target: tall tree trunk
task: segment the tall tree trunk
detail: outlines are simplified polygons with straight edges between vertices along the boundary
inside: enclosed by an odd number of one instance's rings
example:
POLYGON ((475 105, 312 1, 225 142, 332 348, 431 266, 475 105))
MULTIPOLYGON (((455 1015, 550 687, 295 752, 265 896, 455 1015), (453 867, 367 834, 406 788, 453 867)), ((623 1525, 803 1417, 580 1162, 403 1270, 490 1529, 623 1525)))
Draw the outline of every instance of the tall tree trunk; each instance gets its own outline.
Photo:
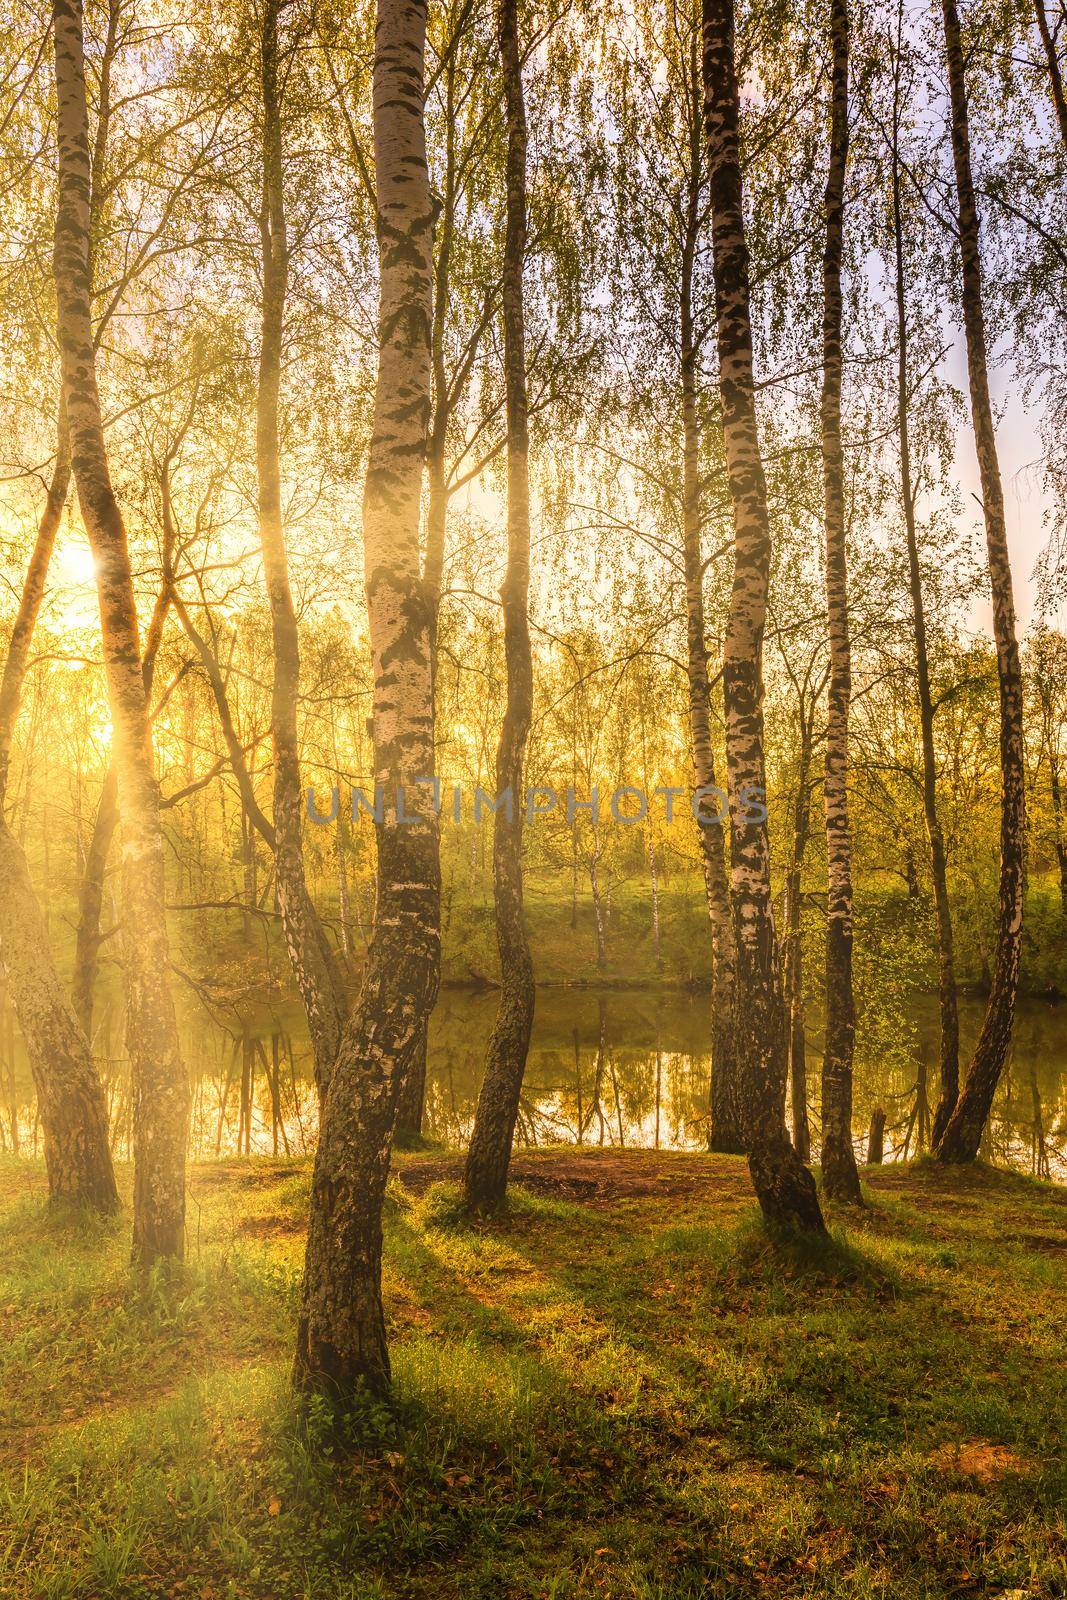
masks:
POLYGON ((801 743, 794 817, 793 842, 785 886, 785 994, 788 1034, 788 1074, 791 1102, 794 1146, 801 1161, 810 1162, 811 1146, 807 1101, 805 1014, 801 917, 801 888, 803 864, 810 831, 810 766, 812 750, 812 715, 801 705, 801 743))
POLYGON ((841 277, 844 230, 844 195, 848 148, 848 0, 831 0, 832 77, 830 158, 825 200, 826 228, 823 268, 823 382, 821 402, 821 441, 824 482, 827 604, 830 658, 824 787, 828 872, 826 967, 826 1023, 822 1078, 822 1183, 828 1197, 855 1204, 862 1201, 852 1140, 852 1116, 855 1015, 852 975, 853 912, 852 847, 848 802, 848 752, 851 669, 843 457, 841 433, 842 349, 842 298, 841 277))
POLYGON ((164 906, 164 869, 159 807, 131 568, 124 526, 111 483, 103 431, 90 317, 90 163, 80 0, 55 0, 53 12, 57 90, 59 177, 54 259, 60 348, 73 469, 82 513, 95 558, 105 665, 110 702, 123 841, 124 934, 127 988, 127 1042, 134 1092, 134 1259, 145 1266, 160 1258, 180 1257, 184 1248, 185 1161, 189 1107, 188 1080, 180 1054, 168 973, 168 948, 164 906))
MULTIPOLYGON (((445 339, 449 302, 449 276, 454 233, 456 190, 454 122, 449 117, 445 131, 444 195, 436 238, 437 247, 433 273, 430 347, 433 399, 426 453, 427 496, 425 551, 423 567, 424 591, 428 608, 429 644, 433 685, 433 710, 435 730, 439 616, 446 546, 449 491, 446 462, 447 436, 452 407, 445 357, 445 339)), ((396 1119, 397 1139, 411 1145, 422 1136, 428 1049, 428 1015, 399 1092, 396 1119)), ((453 66, 451 57, 447 71, 448 101, 451 105, 453 66)), ((436 732, 433 733, 434 765, 425 776, 436 774, 436 732)))
POLYGON ((738 137, 738 90, 735 65, 733 0, 703 0, 703 65, 706 134, 709 146, 720 397, 735 533, 735 565, 724 660, 727 767, 731 817, 731 893, 736 959, 735 1015, 738 1068, 751 1175, 765 1217, 772 1225, 820 1233, 825 1230, 813 1178, 794 1150, 784 1124, 786 1040, 778 943, 773 920, 764 760, 762 658, 771 551, 770 529, 755 404, 747 245, 745 239, 738 137))
POLYGON ((923 769, 923 806, 930 848, 931 871, 938 932, 940 1035, 939 1100, 934 1119, 932 1141, 936 1145, 955 1106, 959 1087, 959 1026, 952 915, 947 879, 947 855, 937 807, 937 769, 934 739, 934 711, 930 677, 924 601, 915 512, 916 497, 912 474, 910 447, 906 291, 899 163, 897 155, 898 106, 895 87, 893 135, 893 210, 898 338, 897 390, 901 473, 901 493, 905 524, 914 633, 923 769))
POLYGON ((698 240, 701 158, 700 153, 699 62, 694 60, 689 184, 680 265, 680 368, 683 435, 683 545, 686 594, 688 705, 695 794, 700 796, 698 803, 699 837, 712 944, 710 1150, 743 1154, 745 1149, 738 1091, 734 1027, 735 964, 722 801, 715 794, 716 776, 711 729, 711 699, 703 592, 702 526, 700 497, 700 433, 697 390, 697 358, 692 305, 694 265, 698 240))
POLYGON ((1058 865, 1061 902, 1064 911, 1067 912, 1067 842, 1064 837, 1063 808, 1058 756, 1054 749, 1050 753, 1050 787, 1056 851, 1058 865))
POLYGON ((1067 99, 1065 99, 1062 73, 1057 54, 1055 40, 1049 26, 1044 0, 1033 0, 1036 19, 1048 67, 1050 93, 1062 141, 1067 151, 1067 99))
POLYGON ((302 839, 302 793, 297 719, 300 667, 298 625, 290 584, 282 514, 279 426, 279 401, 288 258, 283 181, 282 124, 278 23, 282 0, 266 0, 263 14, 260 57, 263 122, 263 181, 260 219, 263 281, 260 355, 257 392, 256 435, 259 529, 272 626, 274 672, 272 696, 273 792, 276 884, 285 942, 307 1016, 318 1089, 323 1094, 342 1036, 347 1004, 338 965, 306 888, 302 839))
MULTIPOLYGON (((429 644, 434 695, 434 727, 436 723, 437 642, 447 523, 448 492, 445 470, 445 409, 442 402, 430 433, 427 451, 427 530, 423 577, 428 613, 429 644)), ((396 1116, 396 1134, 398 1141, 409 1145, 418 1141, 422 1133, 427 1067, 429 1015, 423 1022, 418 1040, 399 1091, 396 1116)), ((436 323, 439 298, 443 293, 440 267, 435 280, 434 303, 434 371, 438 366, 436 323)), ((432 777, 436 772, 436 734, 431 741, 435 761, 425 776, 432 777)), ((441 380, 443 385, 443 358, 441 354, 441 380)))
POLYGON ((534 1013, 535 981, 524 915, 522 857, 524 809, 523 760, 532 716, 533 678, 528 609, 530 562, 530 519, 528 409, 526 388, 523 277, 526 242, 526 176, 527 138, 516 0, 501 0, 499 28, 508 139, 506 163, 506 221, 503 279, 504 362, 506 399, 508 501, 508 559, 501 594, 504 618, 507 695, 496 759, 497 794, 512 793, 512 808, 500 803, 494 815, 494 906, 501 971, 501 998, 487 1050, 486 1065, 466 1162, 465 1189, 468 1204, 477 1209, 494 1209, 503 1201, 534 1013))
MULTIPOLYGON (((79 907, 71 990, 72 1006, 85 1035, 91 1042, 94 994, 102 942, 101 919, 108 860, 119 819, 117 768, 113 758, 105 774, 79 889, 79 907)), ((142 676, 146 699, 151 696, 155 664, 173 589, 173 576, 170 569, 169 550, 165 543, 163 581, 146 634, 142 664, 142 676)))
POLYGON ((363 1385, 380 1394, 391 1381, 381 1294, 382 1210, 399 1087, 436 994, 439 970, 440 878, 437 817, 429 787, 416 782, 433 770, 433 731, 429 615, 418 559, 420 494, 430 396, 429 332, 433 212, 426 160, 423 99, 426 0, 378 0, 373 101, 380 275, 379 364, 364 503, 365 576, 374 682, 373 727, 376 777, 386 798, 383 822, 377 826, 378 884, 375 926, 360 1000, 346 1028, 325 1096, 314 1168, 294 1378, 299 1387, 325 1390, 343 1402, 363 1385), (399 826, 396 799, 400 785, 407 814, 419 820, 399 826))
POLYGON ((982 489, 999 683, 1002 792, 998 937, 992 985, 981 1030, 959 1098, 935 1151, 945 1161, 967 1161, 976 1158, 1012 1035, 1022 933, 1026 813, 1023 738, 1023 690, 1002 488, 989 390, 982 292, 979 223, 972 178, 964 62, 956 0, 942 0, 949 78, 952 142, 957 194, 963 306, 972 415, 982 489))
POLYGON ((92 1038, 94 999, 100 949, 104 937, 101 924, 108 859, 118 821, 117 785, 115 765, 111 761, 106 771, 81 875, 71 991, 73 1009, 87 1037, 92 1038))

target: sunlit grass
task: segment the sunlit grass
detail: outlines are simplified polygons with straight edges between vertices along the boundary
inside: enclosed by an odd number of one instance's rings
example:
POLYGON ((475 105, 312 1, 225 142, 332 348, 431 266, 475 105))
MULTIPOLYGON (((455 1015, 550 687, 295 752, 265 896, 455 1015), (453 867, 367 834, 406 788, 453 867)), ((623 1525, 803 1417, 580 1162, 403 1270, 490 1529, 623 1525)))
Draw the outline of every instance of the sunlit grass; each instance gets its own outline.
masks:
POLYGON ((197 1242, 182 1273, 141 1284, 129 1274, 127 1224, 48 1214, 40 1190, 25 1198, 1 1182, 0 1236, 0 1593, 13 1599, 129 1600, 176 1595, 278 1600, 434 1597, 841 1596, 1058 1595, 1067 1583, 1064 1527, 1063 1194, 1003 1174, 945 1175, 922 1168, 874 1181, 865 1213, 834 1215, 831 1240, 815 1249, 771 1247, 751 1210, 704 1197, 587 1206, 516 1190, 500 1219, 471 1222, 454 1187, 433 1185, 418 1199, 394 1181, 386 1214, 386 1275, 395 1381, 394 1406, 364 1405, 340 1443, 325 1417, 292 1401, 288 1377, 308 1170, 255 1161, 192 1174, 197 1242))

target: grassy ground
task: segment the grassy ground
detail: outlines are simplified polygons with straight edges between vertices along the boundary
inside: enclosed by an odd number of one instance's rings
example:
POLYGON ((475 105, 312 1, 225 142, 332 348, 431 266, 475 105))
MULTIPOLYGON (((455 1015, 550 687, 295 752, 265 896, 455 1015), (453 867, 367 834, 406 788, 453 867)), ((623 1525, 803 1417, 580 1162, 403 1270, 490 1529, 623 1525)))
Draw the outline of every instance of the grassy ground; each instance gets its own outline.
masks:
POLYGON ((632 1600, 770 1596, 1050 1596, 1067 1594, 1064 1323, 1067 1195, 1003 1173, 889 1169, 870 1179, 871 1208, 821 1254, 773 1253, 754 1220, 741 1165, 726 1158, 641 1158, 631 1184, 617 1153, 600 1183, 594 1158, 557 1193, 551 1155, 530 1160, 506 1221, 473 1230, 456 1217, 455 1190, 434 1180, 432 1157, 401 1157, 411 1184, 393 1180, 387 1230, 387 1292, 396 1383, 396 1410, 368 1406, 353 1422, 350 1452, 329 1453, 320 1416, 295 1414, 286 1381, 307 1188, 306 1168, 254 1162, 193 1169, 189 1265, 179 1284, 134 1286, 125 1267, 128 1219, 104 1226, 47 1216, 38 1173, 0 1165, 0 1591, 6 1600, 159 1596, 438 1600, 595 1596, 632 1600))

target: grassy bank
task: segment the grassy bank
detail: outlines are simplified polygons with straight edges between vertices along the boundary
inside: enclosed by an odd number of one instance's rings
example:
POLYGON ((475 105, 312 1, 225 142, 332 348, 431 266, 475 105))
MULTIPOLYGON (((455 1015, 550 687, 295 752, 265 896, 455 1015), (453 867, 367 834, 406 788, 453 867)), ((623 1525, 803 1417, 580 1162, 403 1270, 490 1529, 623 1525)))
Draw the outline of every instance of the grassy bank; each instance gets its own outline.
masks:
POLYGON ((13 1600, 179 1596, 252 1600, 574 1596, 649 1597, 1055 1595, 1067 1593, 1064 1324, 1067 1194, 997 1171, 883 1170, 869 1179, 870 1209, 817 1255, 772 1254, 753 1218, 743 1163, 710 1157, 528 1157, 506 1221, 474 1230, 458 1219, 447 1158, 401 1157, 387 1217, 387 1292, 397 1393, 395 1412, 369 1406, 354 1422, 348 1455, 327 1452, 320 1417, 295 1415, 286 1384, 307 1191, 306 1167, 242 1162, 191 1171, 190 1263, 179 1284, 134 1287, 126 1269, 127 1221, 101 1226, 44 1212, 40 1174, 12 1162, 0 1167, 0 1593, 13 1600))

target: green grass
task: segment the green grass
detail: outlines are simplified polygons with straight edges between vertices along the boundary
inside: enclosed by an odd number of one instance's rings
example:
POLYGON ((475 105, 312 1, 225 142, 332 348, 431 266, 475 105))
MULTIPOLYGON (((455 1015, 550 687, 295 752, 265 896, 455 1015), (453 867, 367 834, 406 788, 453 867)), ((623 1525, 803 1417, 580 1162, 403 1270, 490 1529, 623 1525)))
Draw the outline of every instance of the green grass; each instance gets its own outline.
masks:
POLYGON ((260 1600, 485 1600, 588 1596, 630 1600, 809 1595, 831 1597, 1057 1596, 1067 1592, 1064 1317, 1065 1192, 983 1169, 971 1175, 922 1165, 870 1176, 871 1207, 858 1219, 835 1214, 831 1242, 815 1251, 770 1246, 750 1210, 703 1195, 580 1205, 517 1190, 499 1222, 470 1225, 445 1184, 416 1199, 394 1180, 387 1209, 387 1287, 396 1405, 366 1405, 349 1420, 349 1449, 336 1449, 325 1416, 295 1408, 287 1386, 308 1174, 297 1164, 235 1162, 191 1171, 190 1262, 175 1282, 135 1283, 126 1266, 128 1218, 104 1224, 46 1212, 40 1174, 10 1161, 0 1166, 0 1594, 7 1600, 129 1600, 166 1596, 260 1600))

